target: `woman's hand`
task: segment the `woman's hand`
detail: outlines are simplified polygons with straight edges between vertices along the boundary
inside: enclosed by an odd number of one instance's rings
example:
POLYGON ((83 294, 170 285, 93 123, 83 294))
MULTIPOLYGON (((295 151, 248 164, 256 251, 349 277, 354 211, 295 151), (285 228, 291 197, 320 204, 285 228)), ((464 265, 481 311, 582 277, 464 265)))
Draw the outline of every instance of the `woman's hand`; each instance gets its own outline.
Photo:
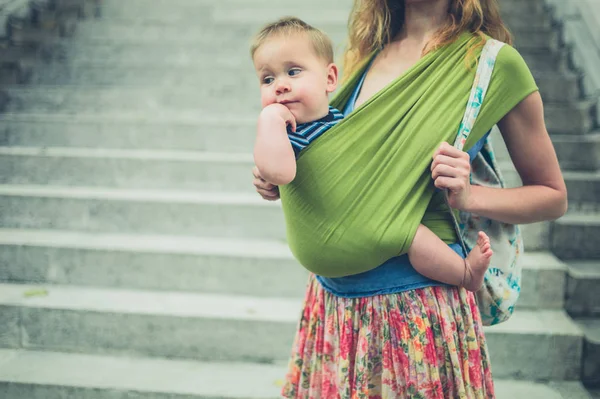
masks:
POLYGON ((256 190, 265 200, 272 201, 278 200, 280 197, 279 190, 278 186, 269 183, 263 179, 258 168, 254 165, 253 172, 254 177, 253 184, 256 188, 256 190))
POLYGON ((449 204, 452 208, 462 210, 468 210, 470 206, 471 196, 470 173, 471 168, 469 155, 465 152, 457 149, 444 141, 434 153, 431 169, 435 187, 448 190, 448 196, 449 204))

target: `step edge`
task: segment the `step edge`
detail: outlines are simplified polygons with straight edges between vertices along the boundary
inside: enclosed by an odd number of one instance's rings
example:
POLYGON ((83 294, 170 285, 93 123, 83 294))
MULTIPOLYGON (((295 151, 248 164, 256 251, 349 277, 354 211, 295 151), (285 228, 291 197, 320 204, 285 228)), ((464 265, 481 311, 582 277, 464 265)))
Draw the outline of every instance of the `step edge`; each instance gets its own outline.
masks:
POLYGON ((265 393, 269 395, 277 393, 279 388, 277 383, 283 379, 286 371, 284 366, 253 363, 231 362, 227 363, 144 357, 131 357, 22 350, 10 350, 0 349, 0 358, 12 358, 3 367, 0 363, 0 382, 53 386, 67 386, 73 388, 132 390, 149 393, 186 394, 196 394, 206 397, 228 397, 221 395, 234 394, 233 398, 265 398, 265 393), (213 382, 233 377, 237 376, 233 380, 251 380, 256 382, 251 389, 257 394, 246 395, 239 389, 233 388, 224 381, 213 385, 213 382), (42 364, 47 373, 51 369, 50 375, 45 378, 39 373, 26 373, 30 369, 29 364, 42 364), (14 372, 15 362, 20 366, 16 371, 21 371, 20 375, 14 372), (86 372, 91 368, 96 369, 97 373, 86 372), (184 388, 184 381, 192 382, 184 388), (57 362, 63 367, 53 367, 57 362), (138 374, 132 379, 131 373, 138 374), (162 377, 156 379, 157 373, 162 377), (9 369, 12 365, 13 373, 9 369), (129 371, 123 375, 125 369, 129 371), (246 375, 253 375, 248 379, 246 375))
POLYGON ((83 147, 42 147, 4 146, 0 146, 0 155, 5 156, 24 156, 46 158, 71 158, 102 159, 100 160, 113 159, 150 161, 195 162, 212 162, 246 164, 253 164, 253 157, 251 152, 242 153, 230 152, 195 151, 183 150, 143 149, 105 148, 83 147))
POLYGON ((169 190, 137 189, 114 187, 72 186, 21 184, 0 184, 0 196, 17 197, 27 197, 57 199, 97 200, 167 204, 243 205, 247 206, 281 208, 280 202, 263 200, 258 194, 245 192, 222 192, 205 190, 177 189, 169 190))
MULTIPOLYGON (((120 289, 40 284, 20 284, 0 283, 0 306, 18 308, 48 309, 106 314, 114 314, 118 313, 142 315, 146 317, 167 317, 230 320, 241 320, 251 322, 271 322, 295 325, 301 309, 302 298, 260 297, 236 295, 192 293, 188 292, 120 289), (26 297, 29 292, 32 296, 26 297)), ((583 333, 564 310, 540 309, 517 309, 509 321, 495 326, 485 327, 486 335, 529 334, 540 336, 559 336, 581 338, 583 333)))
POLYGON ((9 246, 87 250, 112 251, 131 253, 190 255, 226 256, 238 258, 279 259, 286 261, 294 259, 285 241, 230 238, 216 238, 197 236, 158 235, 146 234, 116 234, 95 232, 95 233, 67 230, 21 229, 9 229, 1 228, 0 233, 0 246, 9 246), (231 250, 238 247, 238 251, 231 250), (152 244, 142 244, 143 242, 152 244))

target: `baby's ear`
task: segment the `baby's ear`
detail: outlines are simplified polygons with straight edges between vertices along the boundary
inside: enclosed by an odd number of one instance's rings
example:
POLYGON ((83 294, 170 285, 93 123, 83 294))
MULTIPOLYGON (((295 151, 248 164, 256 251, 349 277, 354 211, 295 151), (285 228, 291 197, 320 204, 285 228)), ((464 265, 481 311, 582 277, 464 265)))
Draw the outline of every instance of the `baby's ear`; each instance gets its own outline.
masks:
POLYGON ((327 93, 330 93, 336 90, 338 79, 338 68, 336 64, 334 63, 330 63, 327 67, 327 93))

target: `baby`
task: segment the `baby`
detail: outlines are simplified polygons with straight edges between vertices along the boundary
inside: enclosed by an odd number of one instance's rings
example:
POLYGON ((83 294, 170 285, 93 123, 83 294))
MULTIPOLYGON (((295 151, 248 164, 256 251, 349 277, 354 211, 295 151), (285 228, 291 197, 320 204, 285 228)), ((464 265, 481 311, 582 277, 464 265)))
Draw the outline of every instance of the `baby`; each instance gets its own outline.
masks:
MULTIPOLYGON (((254 156, 255 163, 264 180, 274 185, 284 185, 290 183, 296 176, 296 158, 301 151, 344 117, 340 111, 330 106, 328 95, 336 89, 338 78, 338 69, 333 60, 333 47, 329 38, 321 31, 296 18, 287 17, 265 26, 257 35, 251 47, 251 55, 260 85, 262 110, 258 119, 254 156)), ((462 286, 471 291, 477 291, 481 286, 492 255, 491 245, 487 235, 480 231, 476 247, 463 259, 429 229, 420 224, 408 253, 410 262, 418 272, 434 280, 457 286, 462 286)))

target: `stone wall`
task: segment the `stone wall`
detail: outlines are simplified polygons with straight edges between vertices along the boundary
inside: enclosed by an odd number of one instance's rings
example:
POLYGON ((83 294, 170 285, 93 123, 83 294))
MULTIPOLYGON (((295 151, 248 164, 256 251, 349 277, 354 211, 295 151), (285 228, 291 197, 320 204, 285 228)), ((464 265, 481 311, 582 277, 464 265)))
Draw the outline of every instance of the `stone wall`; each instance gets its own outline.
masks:
MULTIPOLYGON (((581 74, 582 92, 587 97, 600 99, 600 43, 600 0, 545 0, 550 7, 556 23, 562 26, 563 42, 570 50, 572 67, 581 74)), ((598 105, 596 116, 596 123, 600 126, 600 105, 598 105)))
POLYGON ((34 60, 43 46, 54 38, 71 35, 78 19, 94 15, 100 0, 0 0, 0 84, 22 83, 27 81, 34 60))

